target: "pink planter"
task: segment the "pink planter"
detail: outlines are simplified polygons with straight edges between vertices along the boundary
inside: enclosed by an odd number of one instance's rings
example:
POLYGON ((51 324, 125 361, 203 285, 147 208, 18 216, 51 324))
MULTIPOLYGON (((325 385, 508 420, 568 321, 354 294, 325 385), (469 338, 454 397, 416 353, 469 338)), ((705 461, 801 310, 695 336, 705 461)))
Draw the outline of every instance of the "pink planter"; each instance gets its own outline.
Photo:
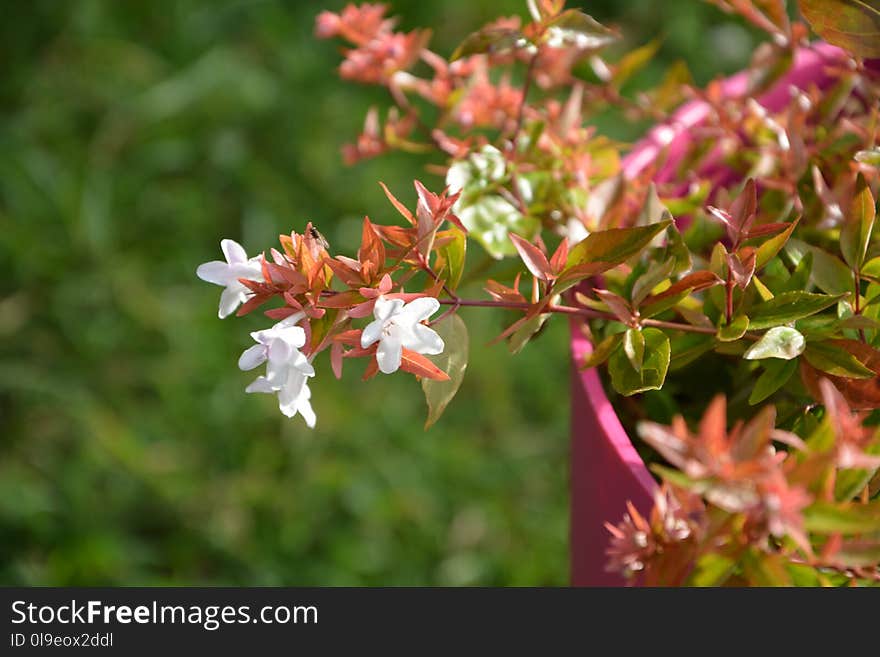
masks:
MULTIPOLYGON (((572 379, 571 516, 571 579, 574 586, 616 586, 625 584, 622 578, 605 570, 609 533, 603 524, 619 522, 625 513, 625 504, 628 499, 642 512, 649 513, 656 484, 628 437, 603 389, 597 369, 578 371, 578 365, 593 348, 578 328, 578 320, 573 318, 571 345, 574 366, 572 379)), ((667 149, 667 161, 654 178, 659 182, 668 182, 673 179, 677 164, 685 154, 690 140, 688 131, 706 119, 710 109, 702 102, 691 102, 682 107, 668 124, 656 127, 640 142, 624 161, 623 170, 627 177, 635 177, 667 149)), ((846 55, 837 48, 821 42, 798 52, 792 70, 759 100, 768 110, 777 111, 789 103, 791 86, 807 90, 811 85, 826 88, 833 80, 827 69, 829 64, 839 63, 846 55)), ((730 97, 742 96, 747 92, 748 78, 744 72, 724 81, 724 93, 730 97)), ((729 175, 718 162, 719 177, 729 175)), ((714 170, 716 163, 709 162, 706 170, 714 170)))

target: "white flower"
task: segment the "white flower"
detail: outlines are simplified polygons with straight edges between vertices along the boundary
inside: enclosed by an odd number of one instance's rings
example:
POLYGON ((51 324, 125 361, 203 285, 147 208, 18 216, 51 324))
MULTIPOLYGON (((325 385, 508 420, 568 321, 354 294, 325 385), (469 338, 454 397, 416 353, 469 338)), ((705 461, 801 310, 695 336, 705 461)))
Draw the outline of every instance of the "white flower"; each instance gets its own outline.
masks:
POLYGON ((266 375, 257 377, 245 390, 249 393, 258 392, 278 395, 279 407, 283 414, 292 418, 298 413, 303 417, 310 428, 315 427, 316 417, 310 402, 311 393, 306 380, 315 374, 314 368, 300 349, 306 342, 304 330, 295 324, 304 317, 304 313, 297 313, 268 329, 251 333, 252 338, 258 343, 242 353, 238 365, 244 371, 252 370, 266 361, 267 365, 266 375))
POLYGON ((235 241, 225 238, 221 243, 221 248, 227 261, 212 261, 199 266, 196 273, 199 278, 207 282, 226 287, 221 295, 218 314, 221 319, 230 315, 243 303, 248 299, 251 294, 250 290, 239 281, 240 278, 257 281, 263 281, 262 270, 259 256, 249 259, 243 247, 235 241))
POLYGON ((376 301, 374 308, 375 320, 364 328, 361 337, 361 347, 366 348, 378 341, 376 356, 380 371, 386 374, 394 373, 400 366, 403 348, 422 354, 432 355, 442 353, 445 346, 441 337, 433 330, 421 323, 437 311, 440 305, 436 298, 430 297, 418 298, 406 305, 402 299, 390 299, 380 296, 376 301))

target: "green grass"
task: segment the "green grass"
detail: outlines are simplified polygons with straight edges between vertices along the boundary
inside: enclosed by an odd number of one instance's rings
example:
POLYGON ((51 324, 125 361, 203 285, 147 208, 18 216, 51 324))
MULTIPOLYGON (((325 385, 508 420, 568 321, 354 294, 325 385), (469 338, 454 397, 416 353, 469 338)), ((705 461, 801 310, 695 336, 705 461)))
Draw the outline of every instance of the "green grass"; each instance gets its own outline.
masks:
MULTIPOLYGON (((486 344, 503 326, 500 314, 465 313, 472 332, 472 359, 462 391, 440 423, 424 433, 424 404, 418 384, 403 374, 362 384, 355 365, 339 383, 321 362, 313 392, 319 424, 314 432, 281 416, 270 397, 243 394, 250 377, 236 369, 236 358, 265 318, 216 320, 218 290, 195 279, 195 266, 217 256, 220 237, 238 238, 251 252, 273 245, 278 234, 314 221, 338 251, 350 251, 357 242, 362 214, 392 222, 393 214, 376 182, 381 179, 411 202, 413 176, 437 184, 412 157, 396 156, 345 169, 337 149, 354 135, 370 102, 382 102, 383 94, 336 80, 337 45, 312 39, 312 19, 322 6, 341 7, 341 2, 80 1, 11 4, 0 30, 0 494, 0 583, 33 585, 565 584, 567 580, 568 393, 567 326, 557 322, 518 357, 486 344)), ((663 2, 590 2, 588 11, 627 26, 634 43, 664 32, 668 42, 649 76, 672 58, 686 56, 703 81, 718 61, 706 62, 705 19, 726 20, 694 0, 663 2)), ((409 2, 394 4, 406 28, 435 23, 437 49, 448 53, 461 35, 498 13, 524 13, 520 1, 409 2)))

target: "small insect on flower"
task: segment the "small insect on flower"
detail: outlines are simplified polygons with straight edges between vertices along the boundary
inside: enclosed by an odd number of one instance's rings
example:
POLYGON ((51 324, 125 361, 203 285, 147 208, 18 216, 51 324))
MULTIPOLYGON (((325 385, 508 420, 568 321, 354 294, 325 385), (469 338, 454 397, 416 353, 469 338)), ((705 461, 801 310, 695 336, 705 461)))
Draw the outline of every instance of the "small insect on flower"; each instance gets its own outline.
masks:
POLYGON ((309 224, 309 232, 312 238, 318 242, 323 249, 329 250, 330 246, 327 240, 324 235, 313 226, 309 224))

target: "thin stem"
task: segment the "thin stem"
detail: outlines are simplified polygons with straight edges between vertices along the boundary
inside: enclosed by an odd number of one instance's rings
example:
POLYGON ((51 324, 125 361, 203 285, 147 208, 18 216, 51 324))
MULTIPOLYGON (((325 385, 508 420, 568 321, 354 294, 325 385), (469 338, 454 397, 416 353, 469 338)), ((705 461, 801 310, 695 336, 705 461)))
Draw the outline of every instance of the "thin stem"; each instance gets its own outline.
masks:
MULTIPOLYGON (((464 307, 473 307, 496 308, 512 310, 529 310, 534 304, 523 302, 471 299, 459 298, 455 300, 442 299, 438 301, 444 305, 451 305, 455 308, 464 307)), ((588 319, 602 319, 612 321, 620 321, 615 315, 586 308, 582 308, 563 305, 551 304, 545 308, 545 312, 584 317, 588 319)), ((717 333, 715 328, 696 326, 681 323, 650 319, 640 319, 639 324, 643 326, 711 335, 717 333)))

